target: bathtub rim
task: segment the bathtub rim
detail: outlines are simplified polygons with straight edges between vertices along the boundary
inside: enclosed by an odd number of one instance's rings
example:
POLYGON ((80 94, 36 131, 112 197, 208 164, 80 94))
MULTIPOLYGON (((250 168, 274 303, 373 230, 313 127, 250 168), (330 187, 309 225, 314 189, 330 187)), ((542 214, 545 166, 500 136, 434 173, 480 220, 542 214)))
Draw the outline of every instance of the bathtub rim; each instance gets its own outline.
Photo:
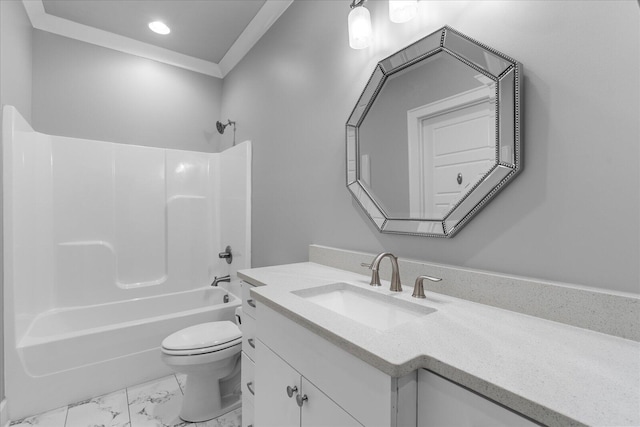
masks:
POLYGON ((16 350, 20 350, 31 346, 50 343, 56 341, 76 338, 82 336, 92 333, 99 333, 106 332, 128 327, 138 326, 149 322, 158 321, 172 317, 192 315, 208 311, 217 306, 241 306, 241 298, 227 290, 223 288, 213 288, 207 286, 186 291, 169 293, 125 300, 81 306, 54 308, 38 314, 31 321, 22 337, 16 337, 16 350), (143 301, 178 295, 188 293, 195 293, 205 291, 214 291, 214 290, 230 296, 229 302, 200 307, 167 314, 144 317, 123 322, 111 323, 106 325, 50 335, 34 337, 29 335, 37 322, 53 314, 79 310, 89 310, 96 307, 103 307, 135 301, 143 301))

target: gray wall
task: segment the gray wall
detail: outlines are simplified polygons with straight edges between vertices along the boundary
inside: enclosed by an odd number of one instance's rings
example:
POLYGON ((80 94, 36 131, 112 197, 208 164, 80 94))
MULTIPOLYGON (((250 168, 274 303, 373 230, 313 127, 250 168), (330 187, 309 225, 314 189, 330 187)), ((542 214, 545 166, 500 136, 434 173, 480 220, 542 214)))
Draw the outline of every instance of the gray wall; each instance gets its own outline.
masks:
MULTIPOLYGON (((32 70, 32 33, 31 26, 22 3, 17 0, 0 0, 0 105, 13 105, 18 108, 22 115, 29 120, 31 119, 31 100, 32 92, 31 88, 32 70)), ((4 309, 0 318, 0 400, 4 399, 4 309)), ((3 289, 4 267, 1 261, 4 253, 0 250, 0 307, 3 307, 3 289)), ((2 203, 0 199, 0 227, 2 227, 2 203)), ((2 154, 0 149, 0 172, 2 167, 2 154)), ((0 140, 2 133, 2 120, 0 120, 0 140)), ((2 174, 0 173, 0 189, 2 181, 2 174)), ((0 248, 3 246, 0 240, 0 248)))
POLYGON ((419 2, 427 14, 406 24, 389 23, 385 1, 367 1, 373 19, 374 45, 359 52, 348 47, 347 30, 348 1, 295 1, 241 63, 224 79, 222 113, 238 121, 238 138, 254 140, 253 199, 253 259, 255 267, 306 260, 308 243, 374 252, 388 249, 399 256, 621 291, 640 292, 639 262, 640 258, 639 201, 640 79, 639 10, 636 1, 419 2), (344 124, 377 61, 446 24, 524 63, 524 122, 525 170, 452 240, 379 234, 352 200, 345 186, 344 124))
POLYGON ((216 78, 45 32, 34 29, 33 72, 33 127, 38 131, 50 134, 148 146, 212 152, 218 152, 220 137, 215 128, 216 121, 220 119, 220 105, 222 81, 216 78))

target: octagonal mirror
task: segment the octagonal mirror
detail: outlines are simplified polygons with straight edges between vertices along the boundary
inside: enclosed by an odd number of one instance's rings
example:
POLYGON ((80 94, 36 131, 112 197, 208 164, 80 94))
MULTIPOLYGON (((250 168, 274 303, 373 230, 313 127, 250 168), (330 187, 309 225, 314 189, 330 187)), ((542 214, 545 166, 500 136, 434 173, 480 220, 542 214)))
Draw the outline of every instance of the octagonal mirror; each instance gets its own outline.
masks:
POLYGON ((520 141, 520 100, 521 64, 514 60, 448 27, 444 27, 378 63, 346 124, 347 164, 347 186, 355 199, 380 231, 390 233, 444 237, 452 237, 521 170, 522 164, 520 141))

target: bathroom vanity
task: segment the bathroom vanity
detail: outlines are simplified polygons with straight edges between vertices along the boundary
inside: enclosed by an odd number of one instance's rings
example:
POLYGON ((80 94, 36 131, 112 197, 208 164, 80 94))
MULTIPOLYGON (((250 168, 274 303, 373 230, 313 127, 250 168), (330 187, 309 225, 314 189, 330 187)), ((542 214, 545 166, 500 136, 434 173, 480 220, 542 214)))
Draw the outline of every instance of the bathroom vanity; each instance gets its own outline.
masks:
POLYGON ((243 407, 243 425, 268 426, 379 426, 482 425, 503 426, 564 425, 637 425, 640 421, 638 410, 639 388, 640 346, 637 341, 625 339, 431 292, 422 300, 411 298, 411 289, 405 285, 404 292, 390 292, 388 282, 377 288, 370 287, 368 276, 309 262, 239 271, 254 307, 255 333, 252 363, 246 372, 243 362, 243 393, 250 382, 253 393, 248 404, 243 407), (340 313, 334 301, 341 298, 338 305, 367 305, 367 298, 379 306, 371 313, 340 313), (390 315, 384 312, 387 304, 393 305, 390 315), (396 316, 409 316, 397 321, 396 316))
POLYGON ((418 370, 399 378, 385 374, 334 345, 329 344, 317 335, 309 332, 265 305, 258 309, 258 317, 263 328, 259 328, 256 357, 259 362, 255 376, 256 384, 263 384, 255 408, 255 417, 264 426, 398 426, 463 425, 465 420, 487 420, 491 426, 532 426, 536 424, 424 369, 418 370), (416 418, 416 404, 418 394, 422 398, 416 418))

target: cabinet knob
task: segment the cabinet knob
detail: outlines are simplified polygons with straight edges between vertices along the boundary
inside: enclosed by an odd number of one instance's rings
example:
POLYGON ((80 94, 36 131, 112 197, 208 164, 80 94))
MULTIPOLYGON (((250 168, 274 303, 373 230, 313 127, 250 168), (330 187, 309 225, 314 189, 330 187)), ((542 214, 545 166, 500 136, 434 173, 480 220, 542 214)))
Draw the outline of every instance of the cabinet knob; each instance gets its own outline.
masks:
POLYGON ((304 401, 307 401, 308 399, 307 395, 302 396, 299 394, 297 394, 296 397, 296 401, 299 407, 302 407, 304 403, 304 401))
POLYGON ((291 387, 292 386, 287 386, 286 391, 289 398, 291 398, 295 392, 299 391, 298 390, 297 386, 291 387))

